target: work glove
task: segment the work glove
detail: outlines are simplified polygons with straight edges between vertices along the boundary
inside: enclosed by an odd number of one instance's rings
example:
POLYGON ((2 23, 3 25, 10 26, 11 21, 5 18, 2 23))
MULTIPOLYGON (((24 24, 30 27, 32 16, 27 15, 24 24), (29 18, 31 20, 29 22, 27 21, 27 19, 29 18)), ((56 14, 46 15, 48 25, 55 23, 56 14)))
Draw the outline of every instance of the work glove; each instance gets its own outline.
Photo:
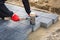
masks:
POLYGON ((18 15, 14 14, 13 13, 12 17, 1 17, 3 21, 4 20, 12 20, 16 22, 16 21, 20 21, 20 19, 18 15))
POLYGON ((14 14, 13 14, 11 18, 11 20, 16 21, 20 21, 20 19, 18 15, 14 14))

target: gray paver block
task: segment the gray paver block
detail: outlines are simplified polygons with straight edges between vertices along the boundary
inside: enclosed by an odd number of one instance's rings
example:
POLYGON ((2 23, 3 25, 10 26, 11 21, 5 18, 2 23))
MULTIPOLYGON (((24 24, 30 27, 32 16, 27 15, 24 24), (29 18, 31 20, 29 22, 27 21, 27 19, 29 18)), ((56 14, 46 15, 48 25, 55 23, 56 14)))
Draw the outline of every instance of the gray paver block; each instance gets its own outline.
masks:
POLYGON ((47 17, 53 20, 53 23, 56 23, 58 20, 58 15, 56 14, 51 14, 53 13, 49 14, 45 14, 41 16, 47 17))
POLYGON ((32 31, 31 30, 30 24, 26 24, 29 23, 28 21, 24 22, 26 21, 22 22, 18 22, 8 21, 2 21, 4 20, 0 21, 1 25, 0 23, 0 31, 1 29, 0 34, 0 40, 23 40, 27 39, 28 34, 32 31), (26 23, 26 22, 27 22, 28 23, 26 23), (16 34, 15 35, 15 33, 16 33, 16 34))
POLYGON ((36 10, 37 15, 41 16, 52 19, 53 23, 53 24, 57 22, 59 17, 57 14, 49 13, 41 12, 37 12, 36 10))
POLYGON ((52 19, 51 19, 44 17, 40 16, 36 18, 36 22, 34 23, 36 23, 34 27, 33 25, 33 31, 35 31, 41 27, 46 27, 46 28, 50 27, 53 23, 52 24, 52 19))
POLYGON ((8 37, 4 39, 7 40, 24 40, 28 37, 27 36, 26 34, 23 34, 19 32, 15 32, 14 34, 7 36, 8 37))
POLYGON ((49 27, 52 25, 52 19, 47 18, 45 17, 41 17, 40 20, 40 26, 48 28, 49 27))

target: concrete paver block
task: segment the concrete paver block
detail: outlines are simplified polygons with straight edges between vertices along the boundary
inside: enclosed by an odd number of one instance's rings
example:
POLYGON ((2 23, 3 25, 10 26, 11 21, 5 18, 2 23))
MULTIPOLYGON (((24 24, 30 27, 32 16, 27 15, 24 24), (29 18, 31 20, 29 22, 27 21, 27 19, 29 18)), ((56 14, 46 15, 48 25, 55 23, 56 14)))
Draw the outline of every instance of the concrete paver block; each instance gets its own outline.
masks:
POLYGON ((26 24, 29 23, 28 21, 24 22, 23 21, 22 22, 13 22, 13 21, 2 21, 2 20, 0 21, 0 29, 1 31, 0 31, 0 40, 24 40, 27 39, 27 37, 29 35, 29 33, 31 33, 32 30, 31 30, 30 24, 26 24), (27 23, 26 23, 27 22, 27 23))
POLYGON ((52 24, 52 19, 51 19, 44 17, 40 16, 36 18, 36 22, 34 23, 36 23, 34 27, 33 25, 33 31, 35 31, 41 27, 43 27, 47 28, 51 26, 52 24))
POLYGON ((52 19, 53 23, 53 24, 57 22, 59 17, 57 14, 49 13, 41 12, 37 12, 36 11, 37 15, 41 16, 52 19))
POLYGON ((40 20, 40 26, 48 28, 49 27, 52 25, 52 19, 47 18, 45 17, 41 17, 40 20))

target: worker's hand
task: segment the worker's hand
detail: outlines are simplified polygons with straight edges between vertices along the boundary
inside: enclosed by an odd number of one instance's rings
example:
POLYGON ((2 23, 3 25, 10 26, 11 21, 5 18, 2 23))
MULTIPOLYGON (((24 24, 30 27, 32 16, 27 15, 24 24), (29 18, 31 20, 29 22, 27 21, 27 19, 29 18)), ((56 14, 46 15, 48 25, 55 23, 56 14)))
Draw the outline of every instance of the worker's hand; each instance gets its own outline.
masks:
POLYGON ((20 19, 18 15, 14 14, 13 14, 11 18, 13 21, 20 21, 20 19))
POLYGON ((32 13, 28 14, 29 16, 33 16, 37 17, 37 16, 34 12, 30 12, 32 13))
POLYGON ((33 11, 32 13, 31 11, 30 16, 36 16, 36 15, 33 11))
POLYGON ((18 15, 14 14, 13 13, 12 17, 4 17, 1 19, 6 20, 12 20, 16 22, 19 21, 23 21, 24 20, 31 19, 29 17, 27 18, 20 18, 18 15))
POLYGON ((11 17, 1 17, 2 20, 7 20, 7 21, 11 19, 11 17))

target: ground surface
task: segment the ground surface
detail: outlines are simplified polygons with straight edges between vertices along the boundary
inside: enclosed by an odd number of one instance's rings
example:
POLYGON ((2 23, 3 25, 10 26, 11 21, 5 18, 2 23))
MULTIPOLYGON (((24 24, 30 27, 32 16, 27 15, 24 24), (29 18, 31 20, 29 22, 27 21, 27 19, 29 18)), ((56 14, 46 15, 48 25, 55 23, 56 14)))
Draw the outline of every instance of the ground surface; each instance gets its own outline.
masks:
POLYGON ((36 31, 29 35, 29 36, 28 40, 60 40, 60 18, 59 16, 59 21, 47 29, 46 28, 42 28, 42 27, 36 31))

